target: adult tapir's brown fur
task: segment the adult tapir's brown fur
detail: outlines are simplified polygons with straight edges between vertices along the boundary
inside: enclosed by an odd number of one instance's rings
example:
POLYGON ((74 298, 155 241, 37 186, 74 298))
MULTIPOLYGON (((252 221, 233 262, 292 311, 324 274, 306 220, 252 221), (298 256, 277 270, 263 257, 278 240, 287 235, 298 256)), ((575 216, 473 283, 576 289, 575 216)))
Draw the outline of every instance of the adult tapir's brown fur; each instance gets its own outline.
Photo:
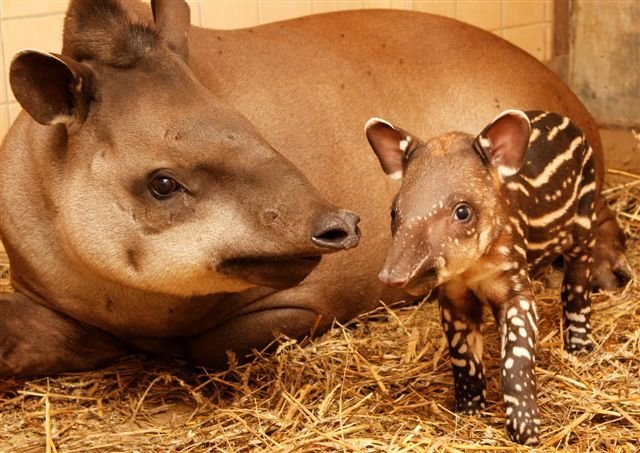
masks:
MULTIPOLYGON (((344 321, 374 306, 383 294, 377 277, 388 243, 388 208, 392 192, 362 136, 362 125, 372 115, 385 116, 427 137, 461 126, 472 132, 505 106, 559 111, 583 127, 598 156, 599 184, 602 179, 602 154, 596 126, 578 99, 542 64, 495 36, 459 22, 430 15, 395 11, 359 11, 315 16, 238 31, 213 31, 188 26, 188 8, 180 1, 155 2, 155 26, 146 5, 112 0, 74 0, 66 17, 63 56, 31 52, 19 54, 11 65, 11 85, 24 110, 7 135, 0 156, 0 232, 11 261, 12 280, 17 292, 0 298, 0 375, 49 373, 92 367, 134 349, 180 355, 205 365, 224 365, 228 349, 241 355, 268 344, 276 330, 297 337, 325 330, 335 318, 344 321), (318 260, 322 253, 353 247, 357 241, 356 216, 333 205, 361 214, 362 245, 318 260), (316 192, 302 174, 307 176, 327 202, 316 192)), ((610 286, 616 280, 610 269, 624 269, 621 238, 608 210, 600 208, 599 284, 610 286)))

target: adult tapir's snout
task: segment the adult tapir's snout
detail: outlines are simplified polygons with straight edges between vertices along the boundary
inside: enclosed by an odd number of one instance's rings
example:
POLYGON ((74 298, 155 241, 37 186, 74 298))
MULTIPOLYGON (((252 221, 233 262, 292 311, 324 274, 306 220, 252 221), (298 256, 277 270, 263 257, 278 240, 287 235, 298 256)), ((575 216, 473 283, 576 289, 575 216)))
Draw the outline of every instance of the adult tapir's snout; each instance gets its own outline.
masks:
POLYGON ((316 224, 311 237, 312 242, 318 246, 329 249, 344 250, 357 246, 360 238, 360 230, 358 226, 360 219, 358 215, 350 211, 345 210, 341 210, 336 213, 324 213, 318 217, 316 224))

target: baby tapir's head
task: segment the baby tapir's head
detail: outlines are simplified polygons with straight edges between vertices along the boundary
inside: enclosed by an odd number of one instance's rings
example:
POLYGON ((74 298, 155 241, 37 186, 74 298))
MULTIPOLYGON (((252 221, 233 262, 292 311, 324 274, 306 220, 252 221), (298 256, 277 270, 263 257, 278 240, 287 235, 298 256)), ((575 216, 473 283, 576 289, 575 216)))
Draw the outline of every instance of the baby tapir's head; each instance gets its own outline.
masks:
POLYGON ((391 223, 393 242, 379 278, 390 287, 403 287, 411 294, 422 295, 434 287, 464 273, 488 252, 501 231, 507 208, 501 195, 504 179, 516 173, 522 164, 528 145, 530 130, 529 120, 522 111, 509 110, 502 113, 476 137, 462 132, 450 132, 423 142, 414 135, 383 120, 372 117, 366 124, 366 135, 386 174, 393 179, 401 179, 402 183, 391 208, 391 223))

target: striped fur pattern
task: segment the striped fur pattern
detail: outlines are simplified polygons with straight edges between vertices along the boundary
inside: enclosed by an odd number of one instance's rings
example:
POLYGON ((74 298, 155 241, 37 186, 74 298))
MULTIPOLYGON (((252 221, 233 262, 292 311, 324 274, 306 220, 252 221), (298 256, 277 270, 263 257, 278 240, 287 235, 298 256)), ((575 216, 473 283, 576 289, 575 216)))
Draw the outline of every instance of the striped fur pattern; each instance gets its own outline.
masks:
POLYGON ((486 381, 482 359, 483 342, 480 328, 485 305, 491 308, 501 335, 502 379, 507 431, 512 439, 523 444, 538 444, 540 419, 536 398, 535 368, 538 319, 530 279, 558 257, 564 257, 565 273, 561 295, 563 304, 566 348, 571 352, 591 351, 590 301, 595 189, 593 153, 582 132, 567 118, 554 113, 506 111, 476 137, 456 132, 442 135, 425 143, 405 131, 385 122, 368 123, 366 135, 388 174, 401 175, 402 185, 392 208, 393 243, 379 279, 390 286, 403 287, 411 294, 420 295, 437 285, 442 323, 449 345, 455 388, 456 410, 472 415, 485 407, 486 381), (398 142, 397 151, 388 141, 394 134, 398 142), (402 153, 402 159, 387 159, 392 152, 402 153), (393 167, 393 161, 401 161, 401 168, 393 167))

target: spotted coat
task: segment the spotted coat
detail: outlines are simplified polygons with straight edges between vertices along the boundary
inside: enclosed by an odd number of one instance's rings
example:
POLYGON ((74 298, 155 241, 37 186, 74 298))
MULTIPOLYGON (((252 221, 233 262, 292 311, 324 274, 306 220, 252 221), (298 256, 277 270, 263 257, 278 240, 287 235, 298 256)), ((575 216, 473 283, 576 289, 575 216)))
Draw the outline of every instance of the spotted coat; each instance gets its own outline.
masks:
POLYGON ((564 343, 570 352, 591 351, 590 301, 595 187, 593 152, 584 135, 569 119, 558 114, 538 111, 523 112, 510 110, 503 113, 476 137, 457 132, 445 134, 425 142, 383 120, 371 119, 366 128, 367 136, 386 173, 403 181, 392 208, 393 243, 379 278, 389 286, 403 287, 411 294, 420 295, 437 286, 442 323, 448 341, 455 387, 456 411, 474 413, 485 408, 486 380, 482 359, 483 343, 480 327, 485 305, 491 308, 501 335, 501 369, 507 431, 512 439, 523 444, 538 444, 540 418, 537 404, 535 368, 538 318, 530 279, 559 257, 564 259, 564 278, 561 295, 564 313, 564 343))

